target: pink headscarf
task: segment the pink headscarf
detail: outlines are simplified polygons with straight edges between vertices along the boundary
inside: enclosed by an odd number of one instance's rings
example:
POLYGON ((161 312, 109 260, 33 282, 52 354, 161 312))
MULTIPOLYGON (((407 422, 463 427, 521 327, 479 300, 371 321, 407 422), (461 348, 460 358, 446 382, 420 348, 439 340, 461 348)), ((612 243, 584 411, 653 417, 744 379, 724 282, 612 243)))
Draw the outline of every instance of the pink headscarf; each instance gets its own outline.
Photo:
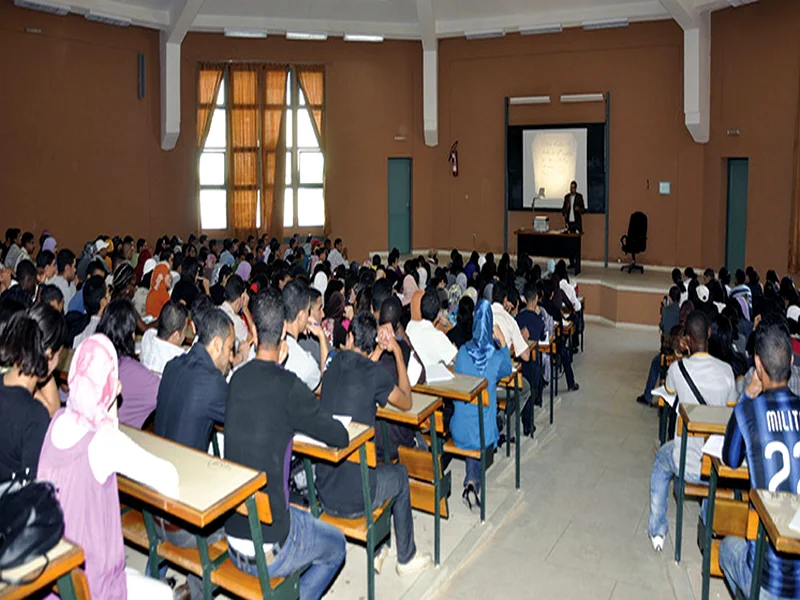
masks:
POLYGON ((252 265, 246 261, 242 261, 239 265, 235 273, 240 276, 244 282, 248 282, 252 268, 252 265))
POLYGON ((116 425, 117 420, 108 410, 117 397, 118 373, 118 358, 114 346, 107 337, 101 334, 94 334, 81 343, 75 352, 69 369, 68 382, 70 391, 66 406, 65 415, 76 423, 94 431, 106 425, 116 425))
POLYGON ((410 275, 406 275, 403 282, 402 305, 406 306, 410 303, 412 298, 416 292, 420 291, 418 286, 414 278, 410 275))

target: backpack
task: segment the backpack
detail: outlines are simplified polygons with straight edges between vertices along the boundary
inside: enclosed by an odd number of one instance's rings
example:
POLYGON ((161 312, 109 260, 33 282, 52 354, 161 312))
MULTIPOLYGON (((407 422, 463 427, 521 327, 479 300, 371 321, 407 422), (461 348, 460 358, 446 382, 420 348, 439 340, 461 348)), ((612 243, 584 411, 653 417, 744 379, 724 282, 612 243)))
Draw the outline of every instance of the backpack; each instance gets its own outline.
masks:
MULTIPOLYGON (((56 497, 54 486, 50 482, 37 481, 21 484, 17 479, 0 484, 0 571, 10 569, 24 564, 38 557, 45 557, 45 565, 34 579, 40 575, 48 565, 46 555, 61 539, 64 532, 64 522, 63 513, 56 497)), ((14 584, 26 582, 5 581, 14 584)))

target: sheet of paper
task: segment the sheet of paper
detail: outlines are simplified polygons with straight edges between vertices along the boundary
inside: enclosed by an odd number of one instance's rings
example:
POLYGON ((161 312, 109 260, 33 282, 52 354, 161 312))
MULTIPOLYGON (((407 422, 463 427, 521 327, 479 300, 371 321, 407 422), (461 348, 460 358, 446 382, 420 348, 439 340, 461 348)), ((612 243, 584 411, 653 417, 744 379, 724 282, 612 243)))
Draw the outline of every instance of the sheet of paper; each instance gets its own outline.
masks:
POLYGON ((333 415, 333 418, 338 421, 346 428, 347 428, 352 420, 352 417, 348 415, 333 415))
POLYGON ((660 386, 656 388, 651 391, 653 397, 661 397, 665 399, 671 407, 675 405, 676 395, 674 394, 670 394, 664 386, 660 386))
MULTIPOLYGON (((322 447, 326 447, 328 445, 321 441, 301 433, 296 433, 293 437, 293 441, 310 444, 322 447)), ((346 415, 333 415, 333 418, 341 423, 345 428, 349 427, 353 417, 346 415)))
POLYGON ((789 527, 790 529, 800 534, 800 510, 799 508, 790 522, 789 527))
POLYGON ((413 387, 415 385, 420 381, 423 372, 422 365, 412 352, 407 369, 407 373, 410 385, 413 387))
POLYGON ((722 459, 722 455, 724 440, 724 435, 711 435, 705 443, 702 449, 703 453, 715 458, 722 459))
POLYGON ((442 362, 430 365, 426 365, 425 371, 426 373, 426 383, 433 383, 454 380, 454 375, 442 362))

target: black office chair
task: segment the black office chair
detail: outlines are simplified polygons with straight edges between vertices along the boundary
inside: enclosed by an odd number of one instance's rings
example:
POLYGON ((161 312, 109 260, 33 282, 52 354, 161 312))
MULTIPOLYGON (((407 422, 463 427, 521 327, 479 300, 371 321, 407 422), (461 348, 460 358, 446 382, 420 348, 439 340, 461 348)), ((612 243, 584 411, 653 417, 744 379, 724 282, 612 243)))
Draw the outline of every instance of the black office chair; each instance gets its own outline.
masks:
POLYGON ((630 273, 637 270, 643 273, 643 266, 636 263, 636 255, 646 251, 647 243, 647 237, 648 219, 645 213, 637 211, 631 214, 627 234, 622 236, 620 240, 623 252, 632 256, 632 264, 621 266, 621 272, 626 270, 630 273))

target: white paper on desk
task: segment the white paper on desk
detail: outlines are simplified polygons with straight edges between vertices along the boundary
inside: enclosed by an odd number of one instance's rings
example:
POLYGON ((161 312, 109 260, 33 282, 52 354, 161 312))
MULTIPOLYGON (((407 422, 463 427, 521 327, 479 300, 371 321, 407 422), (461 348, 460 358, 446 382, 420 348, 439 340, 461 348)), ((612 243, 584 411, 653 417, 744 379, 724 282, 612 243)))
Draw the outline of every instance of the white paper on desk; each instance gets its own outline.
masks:
POLYGON ((550 335, 549 331, 546 331, 545 334, 545 338, 543 341, 539 341, 539 344, 542 345, 549 345, 550 343, 550 335))
POLYGON ((346 428, 348 427, 352 420, 352 417, 348 415, 333 415, 333 418, 338 421, 346 428))
POLYGON ((570 325, 570 321, 566 319, 562 319, 562 326, 566 327, 570 325))
POLYGON ((669 393, 665 387, 666 386, 660 386, 660 387, 653 389, 651 393, 653 397, 662 397, 668 404, 674 408, 677 395, 669 393))
POLYGON ((422 375, 423 370, 422 365, 416 357, 417 356, 412 352, 407 369, 407 373, 409 381, 409 383, 412 387, 417 384, 420 380, 422 375))
POLYGON ((454 379, 454 375, 443 363, 439 362, 431 365, 426 365, 425 369, 426 377, 426 383, 432 383, 448 381, 454 379))
MULTIPOLYGON (((301 433, 295 433, 292 441, 310 444, 322 447, 326 447, 328 445, 321 441, 301 433)), ((341 423, 346 428, 348 428, 352 420, 352 416, 342 415, 333 415, 333 418, 341 423)))
POLYGON ((798 509, 788 526, 792 530, 796 532, 800 533, 800 509, 798 509))
POLYGON ((724 439, 724 435, 711 435, 705 443, 702 449, 703 453, 715 458, 722 459, 724 439))

